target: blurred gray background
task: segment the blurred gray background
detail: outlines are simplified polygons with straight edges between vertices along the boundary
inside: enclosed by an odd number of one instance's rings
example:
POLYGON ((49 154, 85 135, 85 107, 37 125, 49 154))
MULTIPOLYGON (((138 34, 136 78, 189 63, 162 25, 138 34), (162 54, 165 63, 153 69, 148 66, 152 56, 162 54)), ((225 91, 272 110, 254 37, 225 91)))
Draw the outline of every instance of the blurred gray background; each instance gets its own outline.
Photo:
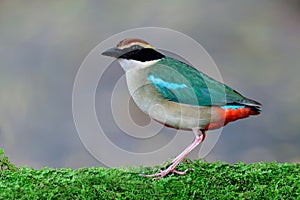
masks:
MULTIPOLYGON (((72 92, 74 79, 81 63, 88 53, 98 44, 113 34, 132 28, 151 26, 170 28, 184 33, 196 40, 205 48, 215 61, 222 75, 224 82, 247 96, 263 103, 263 114, 257 117, 253 117, 230 124, 225 127, 217 144, 205 159, 209 161, 219 160, 233 163, 240 161, 249 163, 263 161, 300 162, 300 90, 300 2, 295 0, 211 1, 124 1, 82 1, 78 0, 60 1, 27 1, 1 0, 0 6, 0 148, 4 148, 11 161, 18 166, 26 165, 31 167, 40 168, 44 166, 77 168, 87 166, 101 166, 99 162, 91 156, 82 144, 75 129, 72 113, 72 92)), ((119 67, 110 70, 109 77, 120 77, 123 72, 119 67)))

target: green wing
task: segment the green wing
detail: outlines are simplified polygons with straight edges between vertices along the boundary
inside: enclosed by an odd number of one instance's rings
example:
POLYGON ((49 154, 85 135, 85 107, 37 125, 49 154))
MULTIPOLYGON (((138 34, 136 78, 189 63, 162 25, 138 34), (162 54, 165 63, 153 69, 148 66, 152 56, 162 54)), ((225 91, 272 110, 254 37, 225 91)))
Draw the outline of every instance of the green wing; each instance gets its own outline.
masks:
POLYGON ((155 65, 148 68, 148 81, 155 86, 163 98, 167 99, 171 101, 178 102, 191 105, 200 106, 220 106, 228 104, 232 104, 236 103, 238 104, 243 101, 244 97, 240 94, 231 88, 219 82, 200 72, 194 68, 184 63, 169 57, 165 57, 155 64, 155 65))

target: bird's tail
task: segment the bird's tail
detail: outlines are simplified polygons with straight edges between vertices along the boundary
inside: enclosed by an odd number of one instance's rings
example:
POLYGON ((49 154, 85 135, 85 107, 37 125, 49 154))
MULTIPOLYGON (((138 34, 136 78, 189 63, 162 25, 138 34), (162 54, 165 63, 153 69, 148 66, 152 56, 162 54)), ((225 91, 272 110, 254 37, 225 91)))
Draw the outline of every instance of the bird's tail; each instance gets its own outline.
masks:
POLYGON ((262 109, 261 110, 262 104, 254 100, 246 98, 245 96, 244 98, 237 103, 244 105, 249 108, 250 108, 252 112, 251 115, 256 115, 261 113, 262 109))

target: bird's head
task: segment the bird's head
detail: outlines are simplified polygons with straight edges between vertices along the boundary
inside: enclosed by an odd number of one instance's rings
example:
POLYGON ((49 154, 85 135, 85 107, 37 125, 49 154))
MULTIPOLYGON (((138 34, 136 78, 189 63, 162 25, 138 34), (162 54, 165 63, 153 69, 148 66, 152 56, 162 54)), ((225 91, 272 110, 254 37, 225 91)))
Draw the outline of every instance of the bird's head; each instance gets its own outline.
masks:
POLYGON ((153 46, 152 46, 147 42, 143 40, 133 38, 135 39, 125 39, 119 42, 116 47, 111 48, 103 52, 102 55, 107 56, 113 57, 118 59, 123 69, 126 71, 130 69, 137 68, 141 68, 149 66, 160 60, 161 58, 165 57, 164 55, 155 50, 153 46))

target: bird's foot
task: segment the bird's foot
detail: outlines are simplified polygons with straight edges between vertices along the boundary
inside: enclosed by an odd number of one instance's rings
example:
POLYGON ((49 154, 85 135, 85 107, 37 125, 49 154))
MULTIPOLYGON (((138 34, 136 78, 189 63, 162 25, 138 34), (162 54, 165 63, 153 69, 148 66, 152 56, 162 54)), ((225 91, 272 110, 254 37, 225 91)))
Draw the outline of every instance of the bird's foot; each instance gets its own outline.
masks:
POLYGON ((173 169, 175 168, 170 167, 164 170, 162 170, 160 169, 158 173, 151 174, 147 175, 145 174, 141 174, 141 176, 149 178, 153 177, 155 180, 159 180, 159 179, 164 177, 170 173, 174 173, 180 175, 184 175, 189 171, 194 169, 190 168, 189 168, 184 171, 180 171, 173 169))
POLYGON ((192 170, 194 169, 186 169, 186 170, 182 172, 175 170, 176 166, 184 159, 187 154, 191 152, 194 148, 204 140, 206 133, 205 135, 205 131, 203 131, 200 129, 193 129, 193 130, 195 134, 195 138, 192 144, 185 149, 185 150, 174 159, 172 163, 167 169, 163 170, 159 170, 159 172, 157 173, 148 175, 142 174, 141 175, 145 177, 154 177, 156 180, 161 178, 164 177, 170 173, 175 173, 179 175, 185 175, 187 171, 192 170), (200 135, 199 133, 201 130, 202 134, 200 135))

